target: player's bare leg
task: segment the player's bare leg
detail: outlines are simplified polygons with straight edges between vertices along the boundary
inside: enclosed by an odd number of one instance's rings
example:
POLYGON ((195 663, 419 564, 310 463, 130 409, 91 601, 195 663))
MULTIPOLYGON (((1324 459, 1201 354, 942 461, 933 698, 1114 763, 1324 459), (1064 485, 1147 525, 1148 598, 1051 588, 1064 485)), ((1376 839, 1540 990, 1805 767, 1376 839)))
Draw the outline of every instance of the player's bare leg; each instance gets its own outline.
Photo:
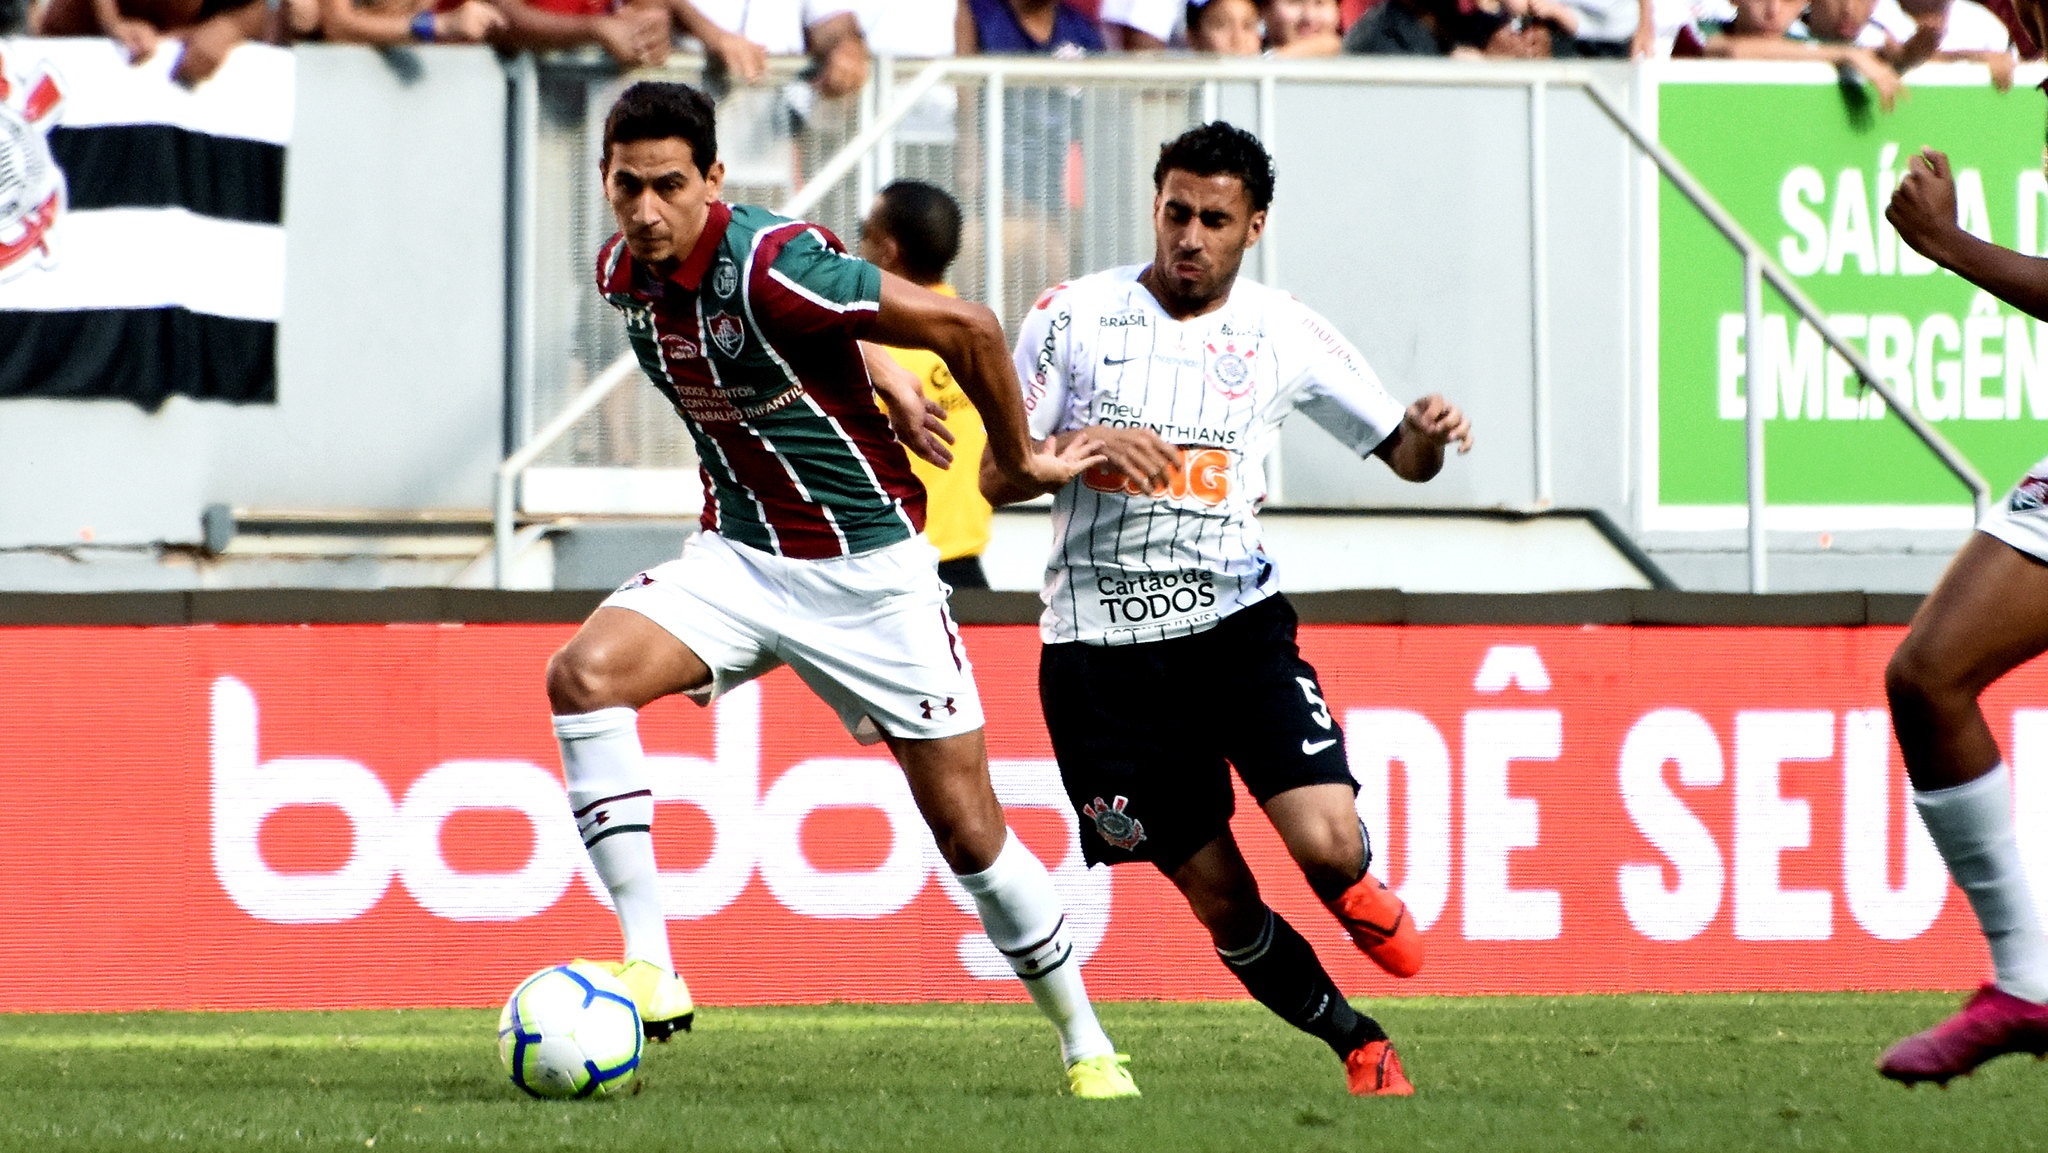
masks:
POLYGON ((1289 789, 1266 800, 1264 810, 1311 886, 1362 951, 1386 972, 1401 978, 1413 976, 1422 966, 1425 951, 1421 936, 1400 898, 1367 871, 1370 861, 1364 830, 1357 817, 1352 788, 1338 784, 1318 784, 1289 789))
POLYGON ((1325 1042, 1345 1062, 1350 1092, 1363 1096, 1407 1096, 1414 1091, 1386 1034, 1373 1018, 1358 1013, 1338 989, 1306 940, 1260 897, 1257 881, 1228 830, 1167 874, 1210 935, 1220 959, 1256 1000, 1293 1026, 1325 1042))
POLYGON ((1088 1000, 1061 902, 1044 865, 1010 832, 989 777, 984 733, 979 730, 929 741, 885 737, 903 769, 913 795, 940 852, 974 903, 990 941, 1008 960, 1036 1004, 1058 1029, 1072 1093, 1085 1097, 1136 1096, 1138 1092, 1088 1000))
POLYGON ((637 730, 637 711, 658 698, 708 685, 711 671, 693 651, 652 620, 627 608, 599 607, 548 665, 547 688, 570 800, 584 844, 613 901, 624 939, 624 960, 615 967, 632 992, 648 1036, 661 1040, 690 1027, 695 1007, 686 985, 675 973, 651 835, 654 799, 637 730))
POLYGON ((1894 1045, 1878 1063, 1882 1074, 1907 1083, 1928 1080, 1943 1083, 2004 1052, 2048 1053, 2048 951, 2018 852, 2008 772, 1979 705, 1979 695, 2000 677, 2048 649, 2048 568, 1994 536, 1974 533, 1921 607, 1886 671, 1886 688, 1894 726, 1921 817, 1957 884, 1965 891, 1992 953, 1996 980, 1980 989, 1956 1016, 1894 1045))

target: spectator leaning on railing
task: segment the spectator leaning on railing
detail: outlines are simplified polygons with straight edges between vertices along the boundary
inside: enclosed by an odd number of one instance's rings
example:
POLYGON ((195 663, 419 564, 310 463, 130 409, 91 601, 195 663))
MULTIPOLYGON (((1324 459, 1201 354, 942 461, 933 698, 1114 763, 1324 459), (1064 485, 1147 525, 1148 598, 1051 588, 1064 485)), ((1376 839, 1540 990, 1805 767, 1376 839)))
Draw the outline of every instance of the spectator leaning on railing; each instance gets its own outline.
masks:
MULTIPOLYGON (((1946 25, 1931 59, 1938 62, 1961 62, 1981 64, 1987 68, 1991 84, 2000 91, 2010 90, 2017 60, 2010 35, 1999 18, 1982 5, 1969 0, 1946 0, 1946 25)), ((1898 41, 1910 39, 1922 19, 1914 14, 1928 0, 1917 0, 1909 5, 1897 0, 1878 0, 1872 15, 1872 22, 1898 41)), ((1944 0, 1931 0, 1937 5, 1944 0)))
POLYGON ((1260 11, 1265 27, 1266 46, 1274 55, 1284 57, 1309 57, 1335 55, 1341 51, 1339 0, 1261 0, 1260 11))
POLYGON ((31 34, 51 37, 112 36, 137 64, 153 55, 167 38, 182 44, 172 76, 185 85, 197 84, 216 72, 230 51, 243 41, 264 36, 270 27, 270 7, 257 0, 49 0, 30 25, 31 34))
POLYGON ((1868 49, 1900 75, 1933 57, 1944 34, 1948 4, 1941 0, 1916 4, 1908 37, 1899 40, 1873 19, 1877 5, 1876 0, 1811 0, 1804 19, 1808 33, 1819 45, 1850 45, 1868 49))
POLYGON ((1819 61, 1835 64, 1870 83, 1883 110, 1890 112, 1903 85, 1897 71, 1874 50, 1851 44, 1831 44, 1790 36, 1803 11, 1796 0, 1735 0, 1733 17, 1723 21, 1707 20, 1700 22, 1698 39, 1689 44, 1682 38, 1673 55, 1703 55, 1710 58, 1761 60, 1819 61))
POLYGON ((1098 23, 1107 48, 1112 51, 1160 51, 1175 44, 1182 26, 1182 0, 1102 0, 1098 15, 1098 23))
MULTIPOLYGON (((494 0, 508 21, 503 31, 491 37, 493 42, 510 49, 549 50, 598 46, 622 68, 651 67, 665 63, 671 49, 672 17, 658 0, 494 0)), ((353 0, 323 0, 329 4, 347 5, 353 0)))
MULTIPOLYGON (((753 84, 762 78, 768 56, 808 56, 812 62, 806 77, 819 96, 837 98, 858 91, 867 81, 870 55, 856 4, 847 0, 666 0, 685 32, 701 41, 716 70, 743 83, 753 84)), ((871 0, 885 4, 895 0, 871 0)))
POLYGON ((1106 43, 1096 23, 1061 0, 962 0, 974 36, 973 52, 985 54, 1040 54, 1065 56, 1106 51, 1106 43))
POLYGON ((283 0, 281 9, 286 39, 393 46, 409 43, 478 43, 506 29, 506 15, 497 5, 486 0, 468 0, 440 11, 418 0, 390 0, 384 3, 357 3, 352 0, 283 0))
POLYGON ((1186 23, 1188 46, 1192 51, 1232 56, 1258 56, 1263 50, 1259 12, 1254 0, 1190 0, 1187 6, 1186 23))

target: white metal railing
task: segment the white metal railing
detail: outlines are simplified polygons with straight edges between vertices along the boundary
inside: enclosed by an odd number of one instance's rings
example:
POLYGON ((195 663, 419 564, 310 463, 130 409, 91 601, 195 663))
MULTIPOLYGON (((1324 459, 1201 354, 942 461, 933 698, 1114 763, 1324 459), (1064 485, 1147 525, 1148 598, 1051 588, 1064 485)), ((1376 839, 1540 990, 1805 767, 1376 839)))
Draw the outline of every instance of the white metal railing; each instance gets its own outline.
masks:
MULTIPOLYGON (((1263 138, 1274 138, 1277 83, 1377 83, 1419 87, 1522 88, 1530 93, 1531 356, 1534 493, 1539 507, 1550 503, 1553 452, 1550 380, 1545 93, 1551 88, 1579 89, 1743 258, 1747 382, 1760 380, 1762 292, 1766 282, 1824 339, 1969 491, 1979 516, 1989 499, 1989 487, 1973 466, 1879 376, 1862 353, 1840 336, 1792 279, 1681 163, 1601 88, 1593 68, 1568 63, 1491 61, 1483 69, 1445 68, 1440 61, 1366 57, 1319 60, 1177 57, 1072 60, 1017 55, 940 58, 922 67, 908 84, 893 85, 893 61, 879 61, 862 104, 865 126, 776 211, 798 217, 810 211, 857 169, 865 192, 890 168, 873 157, 888 154, 893 132, 931 90, 948 81, 980 82, 986 102, 983 183, 987 306, 1002 316, 1003 89, 1007 80, 1036 84, 1112 79, 1119 83, 1202 84, 1204 112, 1213 111, 1215 84, 1248 83, 1257 91, 1258 124, 1263 138)), ((518 479, 550 447, 638 371, 630 352, 599 373, 553 420, 503 461, 494 476, 493 585, 503 588, 515 543, 518 479)), ((1750 591, 1767 592, 1767 545, 1764 534, 1764 448, 1762 404, 1747 403, 1745 428, 1750 591)), ((1261 279, 1276 284, 1278 253, 1269 237, 1260 247, 1261 279)))

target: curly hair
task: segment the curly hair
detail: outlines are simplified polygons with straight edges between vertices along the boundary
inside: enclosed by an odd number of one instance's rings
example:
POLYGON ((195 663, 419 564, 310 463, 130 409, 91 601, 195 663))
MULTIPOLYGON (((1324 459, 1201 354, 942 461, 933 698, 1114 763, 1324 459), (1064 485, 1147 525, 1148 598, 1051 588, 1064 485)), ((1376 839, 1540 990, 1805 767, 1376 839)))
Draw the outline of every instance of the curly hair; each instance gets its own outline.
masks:
POLYGON ((686 84, 643 80, 628 87, 617 99, 605 118, 601 154, 608 164, 614 144, 675 138, 691 145, 693 163, 701 175, 707 175, 717 156, 714 106, 707 96, 686 84))
POLYGON ((1253 211, 1263 211, 1268 208, 1274 191, 1275 173, 1271 157, 1256 136, 1224 121, 1215 121, 1188 131, 1162 146, 1153 174, 1155 191, 1161 190, 1167 171, 1180 170, 1199 176, 1231 175, 1239 178, 1250 197, 1253 211))

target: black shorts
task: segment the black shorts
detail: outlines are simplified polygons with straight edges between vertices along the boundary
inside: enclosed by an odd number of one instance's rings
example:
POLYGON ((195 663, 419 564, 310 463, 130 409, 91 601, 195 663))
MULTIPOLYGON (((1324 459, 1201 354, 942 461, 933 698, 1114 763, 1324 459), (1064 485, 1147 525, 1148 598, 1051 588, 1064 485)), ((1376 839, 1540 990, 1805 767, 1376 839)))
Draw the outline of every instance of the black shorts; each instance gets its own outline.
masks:
POLYGON ((1252 796, 1262 804, 1281 792, 1305 785, 1337 783, 1358 789, 1348 766, 1341 731, 1324 700, 1315 670, 1301 657, 1296 643, 1297 617, 1284 598, 1277 596, 1232 614, 1205 633, 1132 645, 1050 644, 1042 648, 1039 685, 1042 708, 1066 791, 1081 820, 1081 844, 1089 864, 1145 860, 1169 873, 1226 830, 1235 808, 1228 768, 1233 765, 1252 796))

